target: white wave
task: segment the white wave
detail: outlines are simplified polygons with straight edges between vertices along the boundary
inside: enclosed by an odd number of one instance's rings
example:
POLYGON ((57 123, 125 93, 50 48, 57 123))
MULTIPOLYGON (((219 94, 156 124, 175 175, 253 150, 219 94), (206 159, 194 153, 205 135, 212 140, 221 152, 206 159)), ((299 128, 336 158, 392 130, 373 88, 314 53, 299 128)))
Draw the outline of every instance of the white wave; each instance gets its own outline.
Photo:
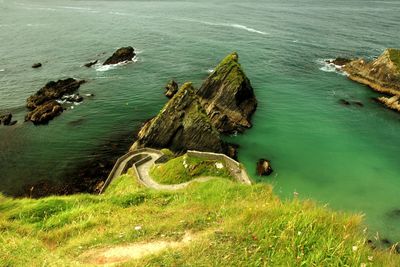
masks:
POLYGON ((216 23, 212 22, 204 21, 189 19, 177 19, 175 20, 193 22, 207 25, 214 26, 218 26, 234 28, 244 30, 253 33, 255 33, 263 35, 266 35, 270 34, 244 25, 233 23, 216 23))
POLYGON ((333 72, 337 73, 341 75, 348 76, 348 73, 342 70, 342 66, 331 63, 334 59, 318 59, 317 62, 318 63, 322 65, 324 65, 318 69, 325 72, 333 72))
POLYGON ((4 72, 6 70, 4 69, 0 69, 0 72, 4 72))
POLYGON ((269 34, 268 33, 261 31, 251 28, 248 27, 244 25, 236 24, 228 24, 228 26, 232 26, 232 27, 245 30, 251 32, 260 34, 265 35, 269 34))
POLYGON ((134 56, 132 60, 133 61, 126 61, 115 64, 105 65, 100 64, 102 63, 97 63, 95 66, 96 71, 102 72, 118 68, 119 67, 124 66, 128 64, 133 62, 134 63, 138 61, 138 57, 136 56, 134 56))
POLYGON ((208 69, 207 72, 210 73, 214 72, 214 69, 208 69))
POLYGON ((113 15, 124 16, 131 16, 131 14, 127 13, 118 12, 114 11, 110 11, 109 14, 113 15))

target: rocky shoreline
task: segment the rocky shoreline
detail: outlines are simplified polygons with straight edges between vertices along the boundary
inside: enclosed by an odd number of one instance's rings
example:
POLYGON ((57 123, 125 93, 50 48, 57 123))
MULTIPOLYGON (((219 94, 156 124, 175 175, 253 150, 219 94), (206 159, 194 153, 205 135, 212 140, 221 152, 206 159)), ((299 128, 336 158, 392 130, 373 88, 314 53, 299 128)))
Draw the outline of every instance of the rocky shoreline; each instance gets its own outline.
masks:
POLYGON ((384 51, 377 59, 370 61, 363 59, 354 59, 352 60, 339 58, 331 63, 340 66, 341 70, 346 72, 349 79, 368 86, 377 92, 385 94, 385 96, 378 97, 377 100, 382 103, 387 107, 393 110, 400 112, 400 50, 391 48, 384 51))

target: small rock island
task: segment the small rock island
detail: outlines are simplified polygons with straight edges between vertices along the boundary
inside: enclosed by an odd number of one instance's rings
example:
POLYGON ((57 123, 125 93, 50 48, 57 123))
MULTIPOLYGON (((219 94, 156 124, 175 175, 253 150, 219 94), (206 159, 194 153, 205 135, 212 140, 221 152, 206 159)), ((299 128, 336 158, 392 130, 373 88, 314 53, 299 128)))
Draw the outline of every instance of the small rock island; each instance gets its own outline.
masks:
POLYGON ((238 53, 232 53, 225 58, 197 90, 191 83, 184 83, 175 95, 167 103, 158 115, 146 123, 139 132, 138 138, 131 148, 131 150, 143 147, 168 148, 177 152, 182 152, 189 150, 209 151, 226 154, 235 157, 235 148, 223 141, 220 134, 228 134, 243 131, 251 126, 250 118, 256 109, 257 103, 252 86, 242 69, 238 61, 238 53))
POLYGON ((377 99, 389 108, 400 112, 400 50, 391 48, 385 50, 384 53, 374 60, 369 62, 364 59, 344 60, 336 61, 340 62, 343 70, 348 73, 348 77, 352 80, 367 85, 376 91, 385 94, 377 99))

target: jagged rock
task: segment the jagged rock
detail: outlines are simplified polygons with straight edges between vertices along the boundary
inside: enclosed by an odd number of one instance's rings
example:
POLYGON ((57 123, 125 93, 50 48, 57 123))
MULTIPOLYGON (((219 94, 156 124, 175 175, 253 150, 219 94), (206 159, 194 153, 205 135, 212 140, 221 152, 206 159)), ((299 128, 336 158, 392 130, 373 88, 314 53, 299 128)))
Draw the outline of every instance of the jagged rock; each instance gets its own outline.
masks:
POLYGON ((52 100, 45 103, 39 106, 35 109, 27 114, 26 119, 32 121, 35 125, 48 123, 48 121, 59 115, 63 112, 63 110, 62 106, 58 103, 56 101, 52 100))
POLYGON ((48 123, 48 121, 61 114, 63 110, 60 104, 55 101, 66 97, 70 97, 74 101, 82 101, 82 97, 78 95, 70 95, 79 89, 80 85, 86 81, 82 80, 76 80, 72 78, 70 78, 63 80, 58 80, 57 82, 51 81, 49 82, 34 95, 30 96, 27 100, 27 107, 32 111, 28 113, 25 119, 31 121, 35 124, 43 124, 48 123))
POLYGON ((135 55, 134 50, 131 46, 127 46, 129 47, 124 47, 120 48, 110 57, 102 64, 105 65, 116 64, 118 63, 126 61, 132 61, 135 55))
POLYGON ((272 167, 271 169, 271 164, 269 160, 264 159, 260 159, 257 163, 257 168, 256 168, 258 177, 259 176, 269 176, 273 171, 272 167))
POLYGON ((196 92, 196 94, 200 97, 200 101, 207 113, 216 129, 223 133, 228 133, 241 132, 245 129, 251 127, 250 118, 256 109, 257 103, 252 86, 249 80, 246 76, 238 62, 238 53, 233 53, 229 55, 220 63, 196 92))
POLYGON ((328 60, 325 62, 336 65, 337 66, 343 66, 351 62, 351 59, 343 58, 339 57, 333 60, 328 60))
POLYGON ((173 80, 172 80, 166 85, 165 90, 166 90, 165 94, 168 98, 172 98, 177 92, 179 90, 179 86, 178 83, 173 80))
POLYGON ((378 99, 388 107, 395 110, 400 111, 400 104, 398 96, 400 96, 400 50, 396 49, 386 49, 383 54, 376 59, 370 62, 363 59, 359 59, 353 60, 344 66, 343 70, 347 72, 349 78, 357 82, 367 85, 376 91, 392 96, 394 97, 382 97, 378 99))
POLYGON ((32 68, 37 68, 42 67, 42 64, 40 63, 36 63, 32 65, 32 68))
POLYGON ((97 64, 98 60, 97 60, 84 64, 85 67, 89 68, 94 65, 97 64))
POLYGON ((12 118, 12 114, 8 112, 1 114, 0 112, 0 126, 1 124, 6 125, 10 125, 12 118))
POLYGON ((75 92, 79 88, 81 84, 85 82, 84 80, 76 80, 72 78, 69 78, 64 80, 58 80, 57 82, 51 81, 49 82, 35 94, 31 96, 27 99, 27 107, 32 110, 45 103, 52 100, 60 99, 63 95, 67 94, 71 94, 75 92))
POLYGON ((220 153, 225 151, 225 144, 221 139, 218 131, 214 128, 202 107, 191 83, 185 83, 179 90, 172 99, 168 102, 157 116, 149 121, 143 126, 138 134, 138 139, 131 148, 131 150, 143 147, 164 148, 168 148, 176 152, 181 152, 189 150, 211 151, 220 153))

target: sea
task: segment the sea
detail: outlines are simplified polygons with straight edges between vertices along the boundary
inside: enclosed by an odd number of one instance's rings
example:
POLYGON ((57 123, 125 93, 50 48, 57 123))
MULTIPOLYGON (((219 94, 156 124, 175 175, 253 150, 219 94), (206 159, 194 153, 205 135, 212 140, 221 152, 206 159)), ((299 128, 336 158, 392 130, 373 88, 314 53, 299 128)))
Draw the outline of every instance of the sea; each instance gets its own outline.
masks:
POLYGON ((388 239, 392 242, 400 241, 400 162, 400 114, 389 110, 373 100, 379 95, 365 86, 353 82, 333 67, 326 64, 325 60, 338 57, 364 57, 369 60, 378 56, 388 47, 400 47, 400 1, 344 0, 248 0, 159 1, 73 0, 0 0, 0 110, 12 112, 17 125, 0 128, 0 193, 11 196, 19 194, 24 186, 46 179, 58 182, 64 182, 74 178, 69 171, 98 156, 107 157, 107 153, 123 154, 125 150, 109 147, 109 141, 125 144, 126 151, 133 141, 132 135, 144 121, 157 114, 167 100, 163 93, 165 84, 173 78, 180 84, 190 80, 198 88, 220 60, 233 51, 237 51, 243 68, 253 85, 259 105, 253 117, 253 127, 244 133, 226 137, 227 141, 239 144, 239 159, 257 182, 272 184, 275 192, 284 200, 296 197, 313 200, 334 210, 362 214, 370 235, 388 239), (63 114, 44 126, 36 126, 24 121, 26 99, 49 81, 69 77, 87 80, 80 88, 80 95, 94 94, 78 104, 71 103, 63 114), (133 46, 138 54, 133 63, 105 67, 99 64, 121 46, 133 46), (256 162, 261 158, 270 159, 274 172, 270 177, 256 177, 256 162), (82 66, 94 60, 101 62, 90 68, 82 66), (38 69, 31 68, 32 64, 40 62, 44 65, 38 69), (340 103, 342 99, 353 103, 347 106, 340 103))

